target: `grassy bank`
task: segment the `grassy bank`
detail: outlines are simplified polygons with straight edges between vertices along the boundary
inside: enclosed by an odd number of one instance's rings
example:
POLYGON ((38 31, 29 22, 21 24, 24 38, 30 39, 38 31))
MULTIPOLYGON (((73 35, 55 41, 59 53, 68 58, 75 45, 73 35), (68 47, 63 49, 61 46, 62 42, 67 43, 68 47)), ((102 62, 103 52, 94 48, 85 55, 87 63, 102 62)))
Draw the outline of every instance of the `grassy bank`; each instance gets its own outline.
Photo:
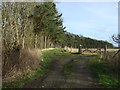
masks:
POLYGON ((32 80, 33 80, 39 76, 43 76, 46 72, 48 72, 53 62, 59 60, 63 60, 61 59, 66 58, 72 55, 73 54, 71 54, 67 52, 66 53, 64 49, 54 49, 52 50, 46 50, 42 52, 42 59, 40 61, 39 67, 34 71, 32 71, 32 73, 25 76, 24 77, 22 80, 18 80, 13 82, 8 83, 4 83, 3 86, 3 88, 20 88, 26 83, 32 80))
POLYGON ((89 61, 89 65, 92 71, 94 76, 97 76, 95 77, 99 79, 99 85, 106 88, 118 88, 120 85, 119 81, 120 79, 118 76, 118 66, 112 65, 111 66, 111 62, 106 61, 105 59, 96 58, 92 59, 89 61))

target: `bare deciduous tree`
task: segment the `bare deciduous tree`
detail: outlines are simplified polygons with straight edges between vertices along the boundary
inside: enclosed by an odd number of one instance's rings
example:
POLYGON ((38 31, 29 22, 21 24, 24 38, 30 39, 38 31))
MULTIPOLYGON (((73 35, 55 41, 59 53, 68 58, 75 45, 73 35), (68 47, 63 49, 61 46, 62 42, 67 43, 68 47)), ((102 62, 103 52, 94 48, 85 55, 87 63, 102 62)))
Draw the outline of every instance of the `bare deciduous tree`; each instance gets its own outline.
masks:
POLYGON ((112 38, 114 42, 118 43, 119 50, 117 52, 113 57, 115 57, 120 51, 120 34, 116 35, 118 36, 113 35, 112 38))
POLYGON ((112 38, 114 42, 118 43, 119 48, 120 46, 120 34, 116 35, 118 36, 113 35, 112 38))

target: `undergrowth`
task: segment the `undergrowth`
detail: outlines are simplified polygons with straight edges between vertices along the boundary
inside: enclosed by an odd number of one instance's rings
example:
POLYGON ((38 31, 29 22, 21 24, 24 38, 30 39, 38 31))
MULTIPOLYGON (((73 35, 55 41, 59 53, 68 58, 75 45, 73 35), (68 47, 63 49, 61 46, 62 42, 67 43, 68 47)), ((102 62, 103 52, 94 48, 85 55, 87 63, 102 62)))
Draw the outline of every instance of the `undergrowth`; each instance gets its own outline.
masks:
POLYGON ((41 62, 38 68, 34 71, 31 71, 33 72, 25 76, 20 80, 19 80, 12 82, 8 83, 4 83, 2 87, 4 88, 2 89, 9 88, 22 88, 24 84, 29 82, 29 81, 33 80, 39 76, 43 76, 44 74, 48 72, 52 64, 52 62, 59 60, 63 60, 61 59, 66 58, 72 55, 73 54, 71 54, 67 52, 63 49, 55 49, 51 50, 46 50, 42 52, 42 60, 40 60, 41 62))
MULTIPOLYGON (((120 79, 118 76, 117 71, 114 70, 113 72, 113 68, 115 69, 115 68, 116 67, 112 67, 111 67, 109 63, 104 60, 106 59, 95 58, 93 59, 92 59, 89 61, 89 65, 91 69, 94 76, 97 76, 95 77, 99 79, 99 85, 106 88, 118 88, 120 85, 119 81, 120 79)), ((117 66, 116 69, 119 68, 117 66)))

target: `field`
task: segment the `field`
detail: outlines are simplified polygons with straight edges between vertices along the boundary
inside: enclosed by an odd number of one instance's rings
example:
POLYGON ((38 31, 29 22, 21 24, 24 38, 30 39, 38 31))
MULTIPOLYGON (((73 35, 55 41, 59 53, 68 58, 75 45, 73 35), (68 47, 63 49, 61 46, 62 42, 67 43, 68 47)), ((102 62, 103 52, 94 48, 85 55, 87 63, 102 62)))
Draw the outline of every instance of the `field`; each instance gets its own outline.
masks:
MULTIPOLYGON (((78 52, 78 49, 76 48, 65 48, 65 50, 68 50, 70 52, 78 52)), ((108 52, 116 52, 120 49, 107 49, 108 52)), ((96 48, 90 48, 87 50, 95 51, 98 49, 96 48)), ((104 49, 101 49, 101 51, 104 51, 104 49)), ((86 49, 84 48, 83 48, 82 51, 86 49)))

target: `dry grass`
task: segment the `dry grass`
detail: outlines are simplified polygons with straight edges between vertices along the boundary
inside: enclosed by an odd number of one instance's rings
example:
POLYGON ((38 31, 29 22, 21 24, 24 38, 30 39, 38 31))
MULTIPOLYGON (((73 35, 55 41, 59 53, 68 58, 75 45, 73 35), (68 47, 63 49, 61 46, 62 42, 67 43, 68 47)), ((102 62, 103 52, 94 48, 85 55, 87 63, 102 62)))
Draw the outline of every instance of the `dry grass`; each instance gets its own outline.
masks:
POLYGON ((2 69, 3 73, 3 82, 11 82, 17 80, 15 79, 19 79, 23 77, 24 77, 24 75, 31 73, 33 70, 37 68, 40 63, 41 50, 37 49, 24 49, 22 50, 18 51, 20 52, 16 51, 12 51, 14 52, 10 55, 9 56, 8 58, 4 59, 2 60, 4 60, 2 64, 4 65, 2 65, 3 67, 3 71, 2 69))
MULTIPOLYGON (((69 48, 64 48, 70 52, 75 53, 73 52, 78 52, 78 49, 76 48, 71 48, 73 49, 69 48)), ((107 49, 108 52, 117 52, 119 50, 117 49, 107 49)), ((87 50, 96 51, 98 49, 96 48, 97 49, 94 48, 90 48, 87 50)), ((101 49, 101 51, 104 51, 104 49, 101 49)), ((86 50, 84 48, 81 50, 86 50)))
POLYGON ((42 51, 49 50, 56 49, 54 48, 47 48, 45 49, 40 50, 42 51))

